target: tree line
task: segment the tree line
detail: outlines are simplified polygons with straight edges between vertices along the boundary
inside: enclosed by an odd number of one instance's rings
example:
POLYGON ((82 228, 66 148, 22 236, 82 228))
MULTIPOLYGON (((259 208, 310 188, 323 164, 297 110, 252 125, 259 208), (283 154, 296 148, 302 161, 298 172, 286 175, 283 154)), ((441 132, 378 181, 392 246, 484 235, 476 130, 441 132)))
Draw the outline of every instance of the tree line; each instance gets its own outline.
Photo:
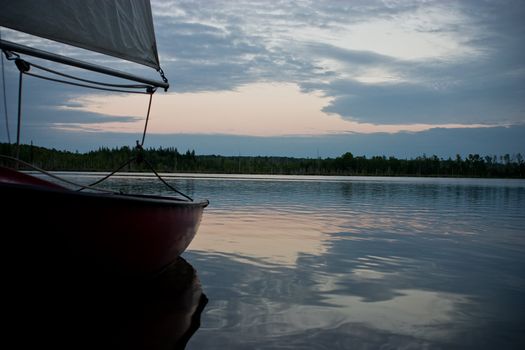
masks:
MULTIPOLYGON (((336 158, 302 158, 267 156, 240 156, 196 155, 194 151, 179 152, 175 147, 144 149, 138 154, 136 149, 125 146, 118 148, 111 148, 102 147, 97 150, 83 153, 51 149, 30 145, 20 145, 20 159, 47 170, 56 171, 113 171, 137 155, 145 159, 159 172, 170 172, 267 174, 314 175, 402 176, 481 177, 514 178, 525 178, 525 162, 521 153, 513 154, 481 156, 477 154, 470 154, 464 158, 457 154, 455 158, 440 158, 435 155, 430 156, 424 155, 410 159, 399 159, 395 157, 375 156, 368 158, 364 156, 354 156, 350 151, 336 158)), ((133 172, 147 171, 149 169, 145 162, 130 162, 121 170, 133 172)), ((15 145, 0 142, 0 155, 15 155, 15 145)))

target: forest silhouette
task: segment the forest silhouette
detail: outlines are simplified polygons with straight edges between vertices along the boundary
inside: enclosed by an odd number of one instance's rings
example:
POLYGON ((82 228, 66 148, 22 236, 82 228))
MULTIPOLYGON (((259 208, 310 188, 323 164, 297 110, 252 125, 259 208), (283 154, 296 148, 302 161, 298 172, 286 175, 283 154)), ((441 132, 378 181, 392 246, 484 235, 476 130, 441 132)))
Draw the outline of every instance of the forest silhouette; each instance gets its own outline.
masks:
MULTIPOLYGON (((350 151, 336 158, 299 158, 275 156, 242 156, 196 155, 194 151, 179 152, 176 147, 141 149, 140 157, 145 158, 158 172, 199 173, 310 175, 389 176, 421 176, 519 178, 525 178, 525 162, 521 153, 513 154, 481 156, 477 154, 470 154, 463 158, 459 155, 453 158, 440 158, 435 155, 430 156, 424 155, 409 159, 399 159, 395 157, 375 156, 368 158, 364 156, 354 156, 350 151)), ((138 151, 131 147, 110 148, 102 147, 97 150, 83 153, 52 149, 30 145, 20 145, 20 159, 46 170, 55 171, 112 171, 136 156, 138 151)), ((147 171, 150 169, 142 162, 130 162, 121 171, 136 172, 147 171)), ((0 154, 15 155, 15 145, 0 142, 0 154)))

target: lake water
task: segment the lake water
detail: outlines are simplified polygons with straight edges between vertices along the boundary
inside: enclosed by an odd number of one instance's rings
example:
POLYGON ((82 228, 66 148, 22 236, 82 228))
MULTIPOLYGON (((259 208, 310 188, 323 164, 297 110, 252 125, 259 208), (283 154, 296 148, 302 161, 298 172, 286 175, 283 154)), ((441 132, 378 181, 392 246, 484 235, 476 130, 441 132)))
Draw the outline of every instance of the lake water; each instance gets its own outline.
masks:
MULTIPOLYGON (((210 200, 197 236, 183 256, 196 269, 209 301, 201 317, 201 326, 189 341, 187 349, 520 349, 525 348, 525 180, 507 180, 411 178, 259 176, 195 176, 166 176, 168 181, 191 196, 210 200)), ((168 193, 152 177, 125 175, 108 180, 107 187, 141 192, 168 193)), ((91 181, 91 175, 76 175, 71 178, 86 183, 91 181)))

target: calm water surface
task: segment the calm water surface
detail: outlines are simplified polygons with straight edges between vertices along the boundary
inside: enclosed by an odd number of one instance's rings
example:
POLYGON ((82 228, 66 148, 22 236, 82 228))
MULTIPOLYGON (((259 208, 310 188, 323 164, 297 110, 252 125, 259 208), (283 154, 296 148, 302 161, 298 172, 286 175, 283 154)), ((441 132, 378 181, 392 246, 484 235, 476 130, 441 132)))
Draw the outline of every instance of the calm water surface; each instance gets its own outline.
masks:
MULTIPOLYGON (((525 348, 525 181, 515 180, 325 177, 217 176, 199 177, 167 176, 168 181, 193 197, 210 199, 197 237, 184 254, 185 259, 196 268, 209 302, 202 315, 201 326, 187 345, 191 349, 457 349, 525 348)), ((131 191, 167 193, 152 177, 126 175, 109 180, 106 186, 131 191)), ((86 183, 93 179, 90 174, 68 175, 86 183)))

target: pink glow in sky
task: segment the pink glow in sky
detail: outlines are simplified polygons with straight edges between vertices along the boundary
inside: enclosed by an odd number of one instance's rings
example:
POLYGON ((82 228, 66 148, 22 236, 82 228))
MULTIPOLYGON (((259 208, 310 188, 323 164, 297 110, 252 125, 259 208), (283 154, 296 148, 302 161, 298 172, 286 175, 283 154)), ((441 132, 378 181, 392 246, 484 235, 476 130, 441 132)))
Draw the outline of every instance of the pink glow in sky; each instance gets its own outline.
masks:
MULTIPOLYGON (((154 133, 225 134, 255 136, 320 135, 354 132, 362 133, 411 131, 415 132, 429 129, 436 126, 427 124, 410 124, 380 125, 368 123, 361 123, 343 118, 336 114, 325 113, 322 109, 329 104, 331 98, 323 96, 320 92, 301 92, 297 85, 291 83, 285 84, 258 83, 243 86, 234 91, 226 91, 191 93, 159 93, 155 94, 148 130, 154 133)), ((147 108, 147 97, 142 95, 108 96, 90 95, 73 101, 83 106, 74 109, 111 116, 132 116, 142 120, 134 123, 124 122, 82 125, 77 123, 76 128, 120 132, 141 132, 147 108)), ((442 128, 475 127, 482 127, 477 124, 442 124, 442 128)))

